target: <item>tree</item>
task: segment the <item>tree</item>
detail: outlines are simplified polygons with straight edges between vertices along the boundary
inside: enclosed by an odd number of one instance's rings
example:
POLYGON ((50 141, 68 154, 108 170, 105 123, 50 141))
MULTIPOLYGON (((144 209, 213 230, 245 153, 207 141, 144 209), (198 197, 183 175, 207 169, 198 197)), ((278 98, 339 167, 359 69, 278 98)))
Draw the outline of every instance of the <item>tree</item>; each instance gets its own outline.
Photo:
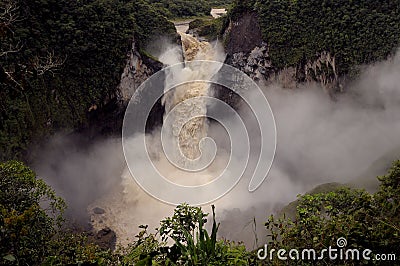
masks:
MULTIPOLYGON (((57 131, 80 129, 89 127, 93 116, 90 107, 96 105, 100 111, 106 105, 118 109, 118 85, 134 38, 137 51, 143 51, 154 36, 166 35, 172 39, 176 33, 175 26, 144 0, 127 1, 123 0, 95 0, 85 1, 68 0, 64 1, 48 0, 5 0, 0 2, 0 161, 15 159, 27 159, 25 155, 29 147, 57 131)), ((119 128, 113 128, 116 133, 119 128)))
POLYGON ((338 0, 334 1, 326 0, 273 0, 265 1, 257 0, 237 0, 228 16, 234 21, 243 14, 248 13, 257 14, 264 41, 268 44, 269 53, 273 66, 278 70, 291 66, 303 69, 309 61, 313 62, 325 52, 335 57, 335 67, 323 67, 318 71, 323 73, 330 79, 335 77, 334 72, 340 75, 346 75, 359 65, 366 64, 385 59, 394 53, 399 45, 400 35, 400 5, 398 1, 358 1, 338 0))
POLYGON ((174 213, 172 217, 168 217, 160 222, 160 227, 156 234, 148 234, 147 230, 147 226, 140 226, 144 230, 138 234, 138 240, 127 249, 123 253, 124 262, 128 264, 143 265, 250 265, 255 262, 255 257, 253 253, 246 251, 244 244, 238 244, 224 240, 217 240, 217 233, 219 226, 215 220, 215 213, 213 205, 213 222, 211 234, 204 228, 208 214, 204 213, 200 207, 193 207, 186 204, 181 204, 175 208, 174 213), (168 240, 172 240, 173 244, 168 246, 168 240), (161 236, 161 242, 157 239, 161 236))
MULTIPOLYGON (((394 248, 400 246, 400 161, 396 161, 387 175, 377 178, 382 182, 379 191, 374 194, 370 194, 362 189, 340 188, 330 192, 304 195, 299 197, 296 214, 296 218, 292 221, 284 216, 277 219, 272 215, 265 224, 270 234, 271 239, 269 243, 270 248, 278 249, 283 248, 287 250, 294 249, 314 248, 316 250, 321 250, 329 246, 335 247, 337 239, 344 237, 347 241, 349 247, 361 249, 370 249, 376 254, 381 253, 390 254, 395 252, 394 248)), ((319 261, 323 266, 332 262, 328 260, 319 261)))
POLYGON ((48 248, 47 244, 55 234, 62 221, 62 213, 65 208, 65 204, 63 200, 55 195, 55 193, 44 181, 37 178, 34 172, 20 162, 14 161, 0 163, 0 256, 1 264, 10 264, 33 265, 38 264, 47 253, 48 248))

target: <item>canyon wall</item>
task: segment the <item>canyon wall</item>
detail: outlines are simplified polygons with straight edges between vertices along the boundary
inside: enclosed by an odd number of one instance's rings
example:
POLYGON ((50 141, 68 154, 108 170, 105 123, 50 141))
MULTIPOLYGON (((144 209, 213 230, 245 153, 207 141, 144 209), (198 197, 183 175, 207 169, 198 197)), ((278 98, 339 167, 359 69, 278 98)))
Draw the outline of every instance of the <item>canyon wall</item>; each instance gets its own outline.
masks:
POLYGON ((276 81, 286 88, 295 88, 299 82, 317 82, 321 84, 329 90, 338 89, 342 88, 336 66, 335 61, 335 57, 328 52, 324 51, 315 55, 315 60, 305 60, 296 66, 288 66, 281 68, 274 65, 269 53, 269 49, 268 42, 263 39, 260 25, 258 21, 258 16, 256 12, 247 12, 234 19, 230 19, 227 27, 224 32, 223 37, 227 54, 227 58, 226 63, 238 68, 255 80, 259 80, 264 79, 268 82, 276 81))

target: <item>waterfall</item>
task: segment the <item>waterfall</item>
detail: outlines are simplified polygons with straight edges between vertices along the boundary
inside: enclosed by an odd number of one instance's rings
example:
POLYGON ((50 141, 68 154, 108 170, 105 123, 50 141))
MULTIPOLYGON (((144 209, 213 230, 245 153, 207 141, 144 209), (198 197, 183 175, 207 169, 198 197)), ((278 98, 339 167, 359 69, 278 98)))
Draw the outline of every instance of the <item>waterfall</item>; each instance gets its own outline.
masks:
MULTIPOLYGON (((172 95, 165 94, 163 98, 163 103, 165 107, 165 113, 164 120, 174 107, 176 107, 172 120, 172 127, 170 133, 174 143, 172 145, 179 147, 184 157, 177 156, 175 160, 186 160, 179 163, 186 166, 190 160, 195 160, 201 155, 199 147, 200 140, 207 136, 207 121, 205 117, 207 112, 206 103, 204 99, 198 98, 186 103, 183 101, 196 97, 207 96, 209 93, 209 84, 202 82, 185 83, 173 89, 172 95)), ((182 49, 185 62, 196 60, 215 60, 216 55, 210 43, 203 41, 201 42, 192 36, 184 33, 180 33, 182 42, 182 49)), ((199 69, 190 69, 190 67, 186 67, 179 73, 174 73, 166 79, 165 89, 168 88, 169 79, 178 78, 184 82, 186 80, 196 80, 205 78, 211 74, 208 69, 201 69, 201 64, 199 69)))
MULTIPOLYGON (((206 100, 197 97, 209 95, 209 84, 204 82, 184 82, 190 80, 208 79, 219 69, 207 69, 200 63, 193 69, 187 65, 177 73, 168 73, 164 83, 165 92, 172 79, 177 79, 183 83, 163 95, 162 102, 165 109, 164 121, 170 115, 171 126, 166 128, 171 137, 172 145, 176 146, 184 156, 176 156, 175 160, 181 165, 187 166, 201 155, 199 145, 201 140, 207 136, 208 126, 206 117, 207 109, 206 100), (189 102, 184 101, 195 98, 189 102)), ((97 231, 107 226, 116 232, 118 244, 126 245, 135 240, 135 235, 141 230, 137 227, 142 224, 147 224, 151 230, 159 226, 159 221, 172 214, 174 207, 163 203, 148 195, 136 184, 127 167, 122 174, 121 185, 88 207, 88 211, 91 216, 91 224, 97 231), (95 207, 101 207, 106 212, 99 214, 94 212, 95 207)), ((216 175, 213 168, 201 172, 189 173, 171 164, 164 155, 160 143, 160 137, 159 132, 149 136, 151 145, 151 155, 157 154, 153 157, 155 167, 161 171, 171 181, 181 184, 193 185, 207 183, 216 175)), ((196 60, 209 60, 222 61, 222 53, 208 42, 198 40, 192 36, 184 33, 178 32, 181 36, 182 44, 182 52, 185 62, 196 60)), ((171 50, 166 52, 159 58, 174 56, 171 50)), ((216 158, 217 162, 222 165, 220 159, 216 158)))

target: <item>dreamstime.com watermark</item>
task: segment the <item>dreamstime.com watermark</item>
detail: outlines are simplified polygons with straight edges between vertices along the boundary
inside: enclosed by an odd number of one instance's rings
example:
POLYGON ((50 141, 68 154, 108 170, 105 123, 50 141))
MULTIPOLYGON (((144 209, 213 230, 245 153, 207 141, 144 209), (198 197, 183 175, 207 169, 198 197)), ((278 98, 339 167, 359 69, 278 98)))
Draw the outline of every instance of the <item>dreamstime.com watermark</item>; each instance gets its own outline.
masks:
POLYGON ((257 255, 258 259, 263 260, 269 260, 273 261, 276 257, 279 260, 286 261, 291 260, 296 261, 300 260, 307 261, 312 261, 328 259, 331 260, 340 260, 363 261, 396 261, 396 254, 392 253, 388 254, 375 254, 371 249, 366 249, 346 248, 347 244, 347 240, 343 237, 337 238, 337 247, 330 246, 327 248, 318 251, 314 249, 292 249, 288 250, 284 249, 268 249, 268 245, 266 244, 258 250, 257 255))

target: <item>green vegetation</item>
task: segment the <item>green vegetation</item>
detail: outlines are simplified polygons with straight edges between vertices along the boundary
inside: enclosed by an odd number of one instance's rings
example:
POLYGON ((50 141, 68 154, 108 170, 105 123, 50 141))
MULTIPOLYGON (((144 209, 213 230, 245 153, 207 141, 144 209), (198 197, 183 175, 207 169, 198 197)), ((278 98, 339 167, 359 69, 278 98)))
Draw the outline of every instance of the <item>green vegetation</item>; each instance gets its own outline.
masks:
MULTIPOLYGON (((342 236, 346 239, 349 247, 372 250, 374 254, 391 254, 397 252, 400 244, 400 161, 396 161, 387 175, 378 178, 381 183, 379 191, 374 194, 370 194, 364 190, 359 189, 341 188, 328 192, 300 196, 297 205, 295 219, 277 218, 271 216, 266 224, 267 229, 271 232, 272 241, 268 244, 272 248, 300 249, 312 247, 316 250, 321 250, 329 246, 336 247, 336 240, 342 236)), ((330 264, 328 259, 318 262, 322 265, 330 264)), ((359 262, 355 261, 357 266, 359 262)))
POLYGON ((255 12, 255 0, 245 0, 241 1, 239 0, 235 0, 232 5, 232 6, 228 11, 228 15, 231 19, 236 20, 243 14, 249 12, 255 12))
POLYGON ((61 221, 61 214, 65 207, 64 203, 61 198, 56 197, 54 191, 41 180, 36 179, 35 174, 28 168, 19 162, 11 161, 0 165, 0 182, 1 186, 0 197, 0 265, 5 263, 26 265, 37 264, 46 256, 47 248, 47 244, 55 233, 61 221))
POLYGON ((282 68, 286 66, 298 66, 309 60, 314 60, 320 52, 327 51, 336 57, 336 64, 339 74, 347 74, 353 66, 372 62, 384 59, 398 47, 400 38, 400 5, 398 1, 352 1, 346 0, 332 1, 278 0, 260 1, 249 0, 245 1, 236 1, 234 7, 229 14, 234 20, 244 12, 257 12, 264 40, 268 43, 271 58, 274 65, 278 68, 282 68))
POLYGON ((62 231, 63 219, 62 215, 66 206, 63 200, 55 195, 54 191, 42 180, 38 179, 33 171, 16 160, 0 164, 0 183, 1 187, 0 196, 0 265, 61 265, 83 263, 90 263, 108 265, 119 258, 109 250, 101 250, 98 246, 88 243, 83 235, 69 233, 62 231))
MULTIPOLYGON (((153 36, 163 35, 174 36, 175 28, 166 19, 209 15, 212 6, 229 5, 234 1, 208 0, 195 1, 111 0, 58 1, 54 0, 3 0, 0 4, 0 160, 24 158, 30 145, 57 131, 71 131, 88 126, 94 108, 100 110, 116 96, 116 88, 134 35, 142 55, 149 56, 144 49, 153 36)), ((395 1, 327 1, 262 1, 237 1, 229 13, 229 17, 235 19, 245 12, 257 12, 263 33, 263 37, 268 43, 273 66, 280 68, 287 66, 303 66, 307 60, 313 60, 321 51, 329 51, 336 59, 336 66, 339 74, 346 74, 352 71, 353 66, 371 62, 385 58, 398 46, 400 37, 400 5, 395 1)), ((203 19, 192 23, 197 23, 198 34, 214 40, 227 25, 228 19, 208 20, 203 19)))
MULTIPOLYGON (((84 236, 61 231, 62 213, 66 204, 55 195, 53 190, 41 180, 36 178, 35 173, 21 163, 13 161, 0 164, 0 182, 2 189, 0 193, 0 264, 11 265, 25 264, 30 265, 54 265, 77 264, 112 265, 257 265, 268 262, 258 261, 256 251, 247 251, 244 245, 217 238, 219 226, 215 219, 215 212, 213 207, 211 233, 204 228, 209 216, 198 207, 193 207, 183 204, 176 207, 173 216, 163 219, 155 234, 148 233, 147 226, 141 226, 142 230, 137 236, 137 240, 127 247, 120 248, 114 251, 102 249, 94 244, 88 242, 84 236)), ((270 232, 269 249, 275 248, 294 249, 313 248, 320 251, 330 245, 334 247, 338 238, 343 237, 347 239, 349 247, 372 250, 374 254, 381 253, 392 254, 400 244, 400 161, 396 161, 386 176, 378 177, 381 183, 379 191, 374 194, 370 194, 364 190, 339 187, 333 190, 299 196, 296 208, 296 215, 294 219, 270 217, 266 223, 266 228, 270 232)), ((321 265, 335 264, 328 260, 320 260, 321 265)), ((272 262, 275 265, 287 265, 277 260, 272 262)))
POLYGON ((166 17, 170 19, 185 18, 208 16, 210 15, 211 8, 216 7, 227 7, 234 1, 230 0, 225 1, 221 0, 179 0, 175 1, 169 0, 146 0, 151 4, 153 8, 158 10, 166 17))
POLYGON ((124 66, 127 53, 131 47, 134 35, 138 45, 144 48, 153 35, 173 36, 175 29, 168 21, 145 1, 107 0, 62 1, 50 0, 3 0, 0 5, 0 161, 13 158, 22 158, 30 143, 59 130, 72 130, 87 125, 90 106, 101 108, 115 96, 118 83, 124 66))
MULTIPOLYGON (((45 182, 37 178, 35 173, 20 162, 5 160, 23 157, 29 145, 59 130, 73 130, 88 125, 91 106, 101 108, 114 98, 126 57, 134 38, 141 56, 152 58, 145 49, 153 36, 166 35, 172 37, 175 33, 174 27, 166 18, 201 16, 208 15, 211 7, 231 3, 226 1, 79 0, 3 0, 0 4, 0 247, 0 265, 55 265, 78 264, 113 265, 258 265, 255 252, 247 251, 243 244, 217 239, 219 225, 216 221, 213 207, 211 232, 204 228, 209 216, 200 209, 183 204, 176 208, 173 216, 162 220, 156 234, 149 234, 145 225, 131 246, 113 251, 102 249, 89 241, 84 235, 68 232, 62 227, 65 204, 45 182)), ((264 39, 268 42, 273 63, 276 67, 297 66, 315 58, 321 51, 328 51, 336 56, 336 65, 340 74, 347 74, 353 66, 385 58, 398 46, 400 37, 400 4, 395 1, 296 1, 292 0, 272 1, 237 1, 228 16, 234 20, 244 12, 257 12, 264 39)), ((270 217, 265 226, 271 235, 270 248, 322 248, 329 245, 335 246, 335 240, 344 236, 350 244, 370 249, 377 253, 393 253, 400 243, 400 161, 396 161, 387 175, 379 178, 380 188, 374 195, 362 190, 344 187, 338 184, 329 184, 329 191, 318 189, 309 194, 299 196, 298 201, 290 206, 294 211, 294 217, 270 217)), ((229 20, 222 18, 215 20, 194 20, 189 27, 199 29, 199 34, 214 39, 229 20)), ((333 262, 321 261, 324 265, 333 262)))
POLYGON ((158 231, 161 241, 157 239, 157 235, 148 234, 146 230, 146 226, 141 227, 144 229, 138 236, 138 241, 125 251, 125 262, 129 264, 142 265, 249 265, 255 261, 254 254, 247 251, 243 245, 223 240, 217 240, 217 233, 219 225, 215 220, 215 214, 213 206, 213 225, 210 235, 204 227, 207 215, 198 207, 193 207, 183 204, 175 208, 174 215, 160 222, 160 227, 158 231), (175 244, 168 246, 166 241, 171 238, 175 244))
POLYGON ((224 23, 226 18, 224 17, 219 17, 221 18, 213 19, 196 19, 189 23, 189 30, 195 30, 198 35, 206 38, 209 40, 213 40, 217 39, 217 37, 221 36, 224 23))
POLYGON ((34 172, 19 162, 13 161, 0 164, 0 182, 1 186, 0 197, 0 265, 55 265, 78 264, 113 265, 248 265, 253 258, 243 245, 216 239, 219 225, 215 220, 215 214, 213 208, 213 225, 210 235, 204 227, 207 222, 207 215, 198 207, 192 207, 185 204, 178 206, 175 210, 173 216, 161 221, 157 234, 147 234, 147 226, 140 226, 144 230, 137 235, 138 240, 125 248, 121 248, 113 252, 109 250, 102 250, 97 246, 88 242, 84 236, 61 231, 62 219, 62 214, 65 207, 63 200, 56 196, 53 190, 41 180, 37 178, 34 172), (175 243, 170 246, 166 243, 170 238, 175 243))

